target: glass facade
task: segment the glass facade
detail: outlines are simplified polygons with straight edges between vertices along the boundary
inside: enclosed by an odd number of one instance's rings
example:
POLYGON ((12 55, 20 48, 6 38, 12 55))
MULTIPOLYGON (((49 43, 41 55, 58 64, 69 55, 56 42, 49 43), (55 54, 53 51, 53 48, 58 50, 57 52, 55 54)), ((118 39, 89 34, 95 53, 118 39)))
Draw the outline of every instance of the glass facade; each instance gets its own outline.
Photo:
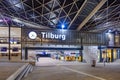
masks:
POLYGON ((11 27, 10 30, 10 40, 9 37, 9 33, 8 29, 9 31, 8 27, 0 27, 0 59, 2 60, 6 60, 10 59, 14 61, 15 60, 20 60, 21 58, 21 54, 22 56, 21 51, 21 28, 17 28, 11 27), (10 46, 9 48, 9 44, 10 42, 10 46))

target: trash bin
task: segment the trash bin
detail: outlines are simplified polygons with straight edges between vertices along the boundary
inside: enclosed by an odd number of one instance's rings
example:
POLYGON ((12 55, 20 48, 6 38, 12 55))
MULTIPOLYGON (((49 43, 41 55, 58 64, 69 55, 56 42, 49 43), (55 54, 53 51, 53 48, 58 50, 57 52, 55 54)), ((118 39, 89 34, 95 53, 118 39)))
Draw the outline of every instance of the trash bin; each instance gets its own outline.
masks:
POLYGON ((90 66, 95 67, 96 65, 96 60, 92 60, 92 65, 90 66))
POLYGON ((77 60, 81 62, 81 57, 80 55, 77 59, 77 60))

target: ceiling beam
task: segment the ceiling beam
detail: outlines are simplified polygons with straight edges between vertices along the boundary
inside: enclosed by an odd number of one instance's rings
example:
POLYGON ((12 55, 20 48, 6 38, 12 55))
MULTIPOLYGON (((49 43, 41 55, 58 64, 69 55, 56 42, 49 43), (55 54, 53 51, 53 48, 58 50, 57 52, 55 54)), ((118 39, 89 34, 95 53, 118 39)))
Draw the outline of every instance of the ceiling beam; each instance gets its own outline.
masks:
POLYGON ((87 2, 87 0, 85 0, 81 7, 80 8, 77 12, 73 19, 70 23, 68 27, 67 26, 68 30, 76 18, 82 10, 87 2))
POLYGON ((101 0, 100 2, 93 10, 84 20, 78 27, 77 30, 78 32, 89 20, 93 17, 91 16, 95 16, 94 15, 104 4, 107 0, 101 0))
POLYGON ((115 21, 114 24, 109 25, 111 26, 108 25, 104 27, 95 29, 89 30, 91 32, 96 32, 108 29, 112 29, 119 28, 118 24, 119 25, 120 25, 119 21, 115 21))
POLYGON ((51 29, 49 27, 38 24, 34 22, 28 21, 21 18, 15 17, 8 14, 5 14, 11 18, 11 20, 22 25, 27 25, 25 26, 35 28, 44 29, 51 29))
POLYGON ((0 15, 2 19, 7 26, 9 26, 8 22, 6 21, 5 21, 4 17, 0 12, 0 15))

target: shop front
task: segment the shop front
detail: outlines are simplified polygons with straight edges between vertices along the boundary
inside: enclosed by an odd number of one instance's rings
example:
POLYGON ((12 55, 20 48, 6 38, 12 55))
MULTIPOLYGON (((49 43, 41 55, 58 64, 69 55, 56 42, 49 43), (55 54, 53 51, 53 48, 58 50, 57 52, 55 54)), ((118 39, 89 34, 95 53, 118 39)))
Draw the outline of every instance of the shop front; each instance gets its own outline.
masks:
POLYGON ((112 47, 107 47, 103 49, 101 49, 101 53, 100 62, 103 62, 105 59, 105 62, 113 62, 117 60, 118 59, 120 59, 120 51, 119 53, 120 49, 120 48, 112 47))

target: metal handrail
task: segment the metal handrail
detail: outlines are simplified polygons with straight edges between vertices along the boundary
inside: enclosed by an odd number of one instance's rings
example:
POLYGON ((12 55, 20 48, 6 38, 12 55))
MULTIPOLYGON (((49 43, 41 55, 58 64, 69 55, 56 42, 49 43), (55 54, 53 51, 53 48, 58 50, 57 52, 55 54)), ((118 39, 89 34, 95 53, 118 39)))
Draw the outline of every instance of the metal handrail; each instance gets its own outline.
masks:
POLYGON ((25 74, 24 77, 27 77, 28 73, 31 72, 32 68, 33 68, 31 64, 28 68, 28 69, 25 74))

